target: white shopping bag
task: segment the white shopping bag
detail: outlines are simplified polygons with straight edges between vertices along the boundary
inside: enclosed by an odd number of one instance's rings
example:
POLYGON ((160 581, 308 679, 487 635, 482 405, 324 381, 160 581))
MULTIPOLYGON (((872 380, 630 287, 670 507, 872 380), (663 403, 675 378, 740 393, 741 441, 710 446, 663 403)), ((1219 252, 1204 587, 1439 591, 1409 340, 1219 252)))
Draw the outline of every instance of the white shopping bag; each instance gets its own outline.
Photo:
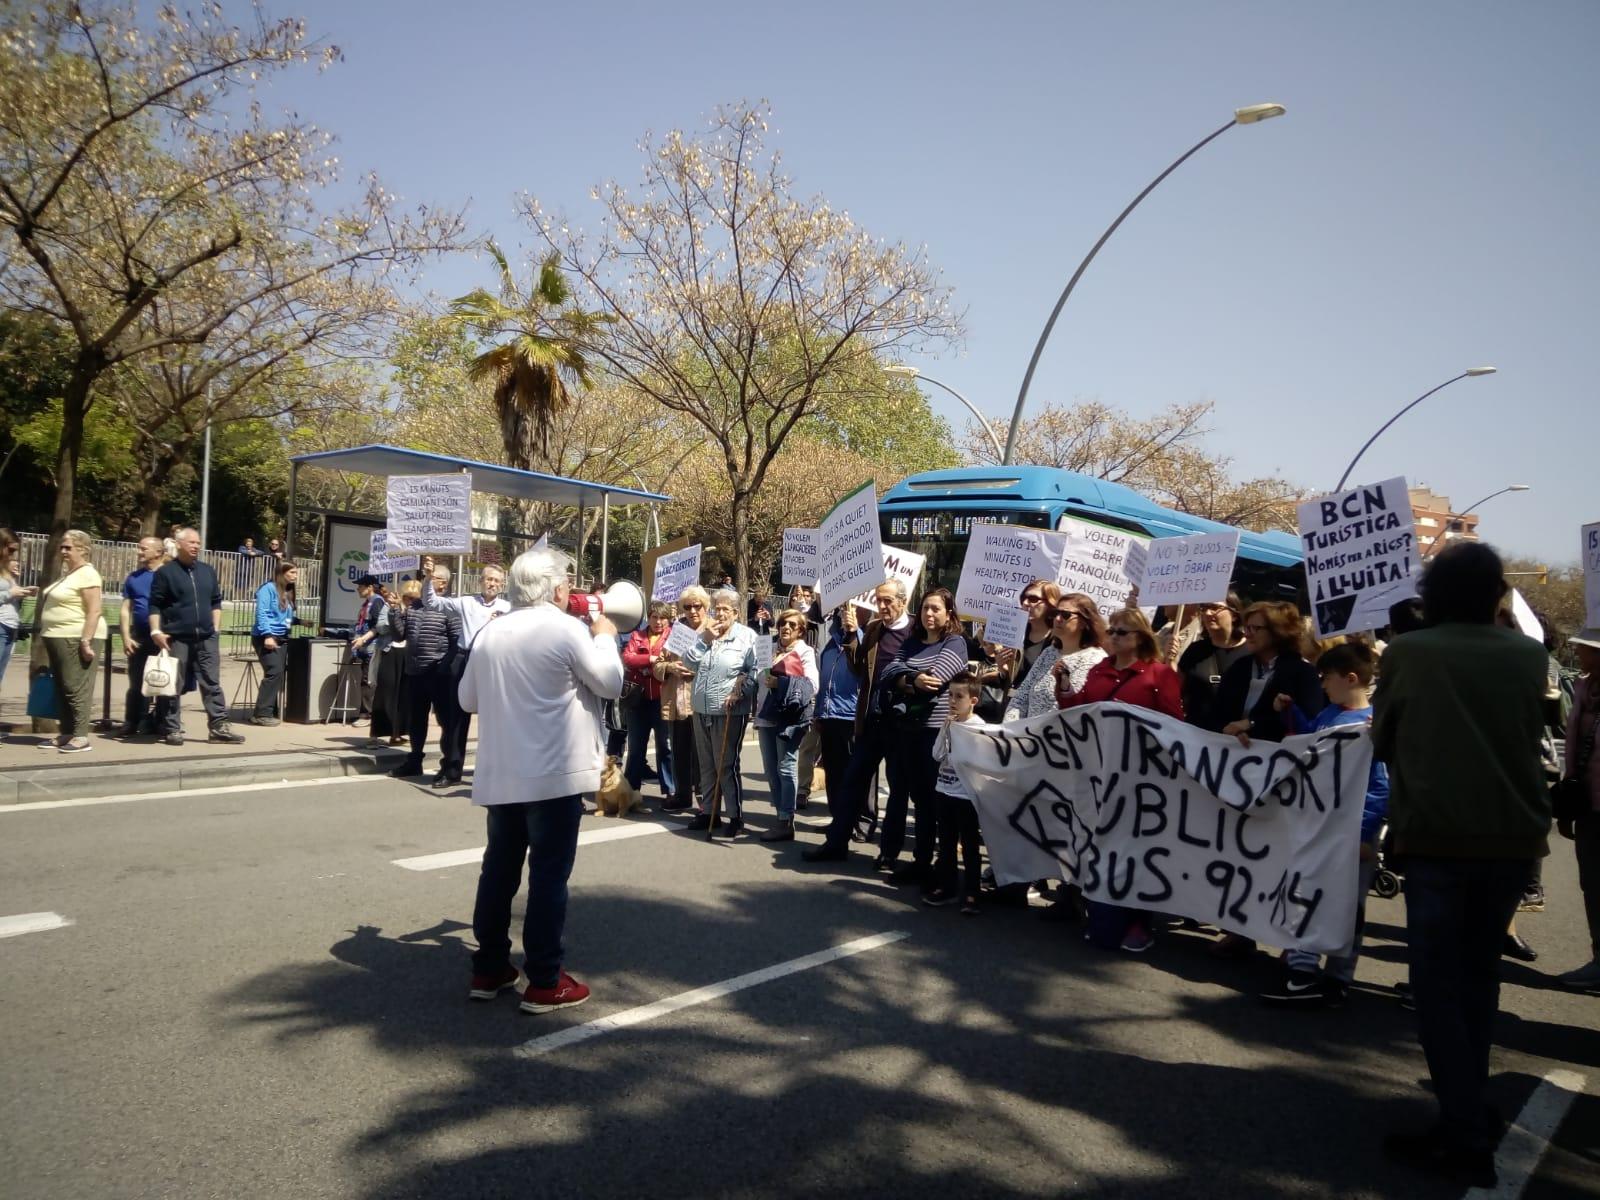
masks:
POLYGON ((177 673, 177 659, 164 649, 158 654, 147 659, 143 668, 142 690, 145 697, 176 697, 179 692, 177 673))

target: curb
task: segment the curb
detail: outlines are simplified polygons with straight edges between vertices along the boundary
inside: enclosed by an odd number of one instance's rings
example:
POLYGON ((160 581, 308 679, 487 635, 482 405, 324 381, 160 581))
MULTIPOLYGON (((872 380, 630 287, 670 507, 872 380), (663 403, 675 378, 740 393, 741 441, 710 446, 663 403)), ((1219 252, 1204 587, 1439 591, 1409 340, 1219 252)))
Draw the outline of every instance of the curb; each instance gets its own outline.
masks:
POLYGON ((0 806, 42 801, 140 795, 147 793, 359 775, 379 775, 404 759, 403 750, 385 748, 368 751, 292 751, 103 764, 78 764, 0 771, 0 806))

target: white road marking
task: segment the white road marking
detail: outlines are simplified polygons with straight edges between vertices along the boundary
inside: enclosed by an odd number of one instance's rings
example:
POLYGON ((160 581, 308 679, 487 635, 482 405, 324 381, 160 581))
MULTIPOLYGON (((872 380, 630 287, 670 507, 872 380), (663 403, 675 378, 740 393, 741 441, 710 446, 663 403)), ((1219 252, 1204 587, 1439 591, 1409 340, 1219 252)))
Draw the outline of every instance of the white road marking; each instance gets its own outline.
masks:
POLYGON ((0 917, 0 938, 7 938, 25 934, 72 926, 74 921, 55 912, 36 912, 0 917))
POLYGON ((259 783, 219 786, 214 788, 180 789, 134 794, 28 802, 0 806, 0 815, 19 812, 125 803, 149 800, 210 796, 258 791, 279 790, 290 788, 332 786, 386 780, 388 776, 371 774, 300 780, 283 780, 259 783))
MULTIPOLYGON (((661 822, 633 822, 609 828, 593 829, 580 832, 577 842, 580 846, 633 838, 684 828, 683 825, 661 822)), ((485 846, 469 849, 394 860, 393 865, 415 871, 428 871, 464 865, 481 863, 485 846)))
POLYGON ((1536 1170, 1555 1131, 1584 1087, 1586 1077, 1575 1071, 1556 1069, 1547 1073, 1516 1118, 1508 1127, 1495 1157, 1500 1182, 1494 1189, 1476 1188, 1467 1191, 1463 1200, 1517 1200, 1536 1170))
POLYGON ((717 1000, 730 994, 837 960, 869 951, 897 942, 909 936, 909 931, 893 931, 863 937, 808 955, 610 1015, 584 1024, 573 1026, 531 1040, 513 1050, 519 1057, 538 1057, 571 1045, 647 1022, 683 1009, 717 1000))

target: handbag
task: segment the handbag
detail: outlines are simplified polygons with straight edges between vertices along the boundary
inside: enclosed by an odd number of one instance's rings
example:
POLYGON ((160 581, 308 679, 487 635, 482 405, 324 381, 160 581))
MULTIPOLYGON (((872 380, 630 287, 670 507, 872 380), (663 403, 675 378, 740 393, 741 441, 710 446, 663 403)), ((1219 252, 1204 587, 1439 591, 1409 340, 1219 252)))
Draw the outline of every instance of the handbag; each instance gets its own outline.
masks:
POLYGON ((177 659, 164 649, 159 654, 147 658, 144 665, 142 677, 142 692, 147 697, 169 697, 178 695, 177 659))
POLYGON ((35 718, 54 720, 59 718, 54 672, 47 668, 43 670, 30 681, 25 715, 35 718))
MULTIPOLYGON (((1552 786, 1550 792, 1553 816, 1558 825, 1570 826, 1590 809, 1587 780, 1588 766, 1595 747, 1597 729, 1600 729, 1600 712, 1590 723, 1589 731, 1575 760, 1573 772, 1552 786)), ((1571 836, 1563 829, 1563 836, 1571 836)))

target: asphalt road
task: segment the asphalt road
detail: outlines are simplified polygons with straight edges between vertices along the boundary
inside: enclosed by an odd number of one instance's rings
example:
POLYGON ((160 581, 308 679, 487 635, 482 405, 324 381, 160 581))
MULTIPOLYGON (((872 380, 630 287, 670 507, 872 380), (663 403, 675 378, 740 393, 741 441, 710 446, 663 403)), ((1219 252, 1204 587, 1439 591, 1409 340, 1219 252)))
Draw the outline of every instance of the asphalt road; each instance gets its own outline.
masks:
MULTIPOLYGON (((604 840, 580 848, 568 926, 569 968, 595 990, 587 1006, 541 1017, 521 1014, 510 994, 487 1006, 465 1000, 475 865, 409 870, 395 861, 481 847, 484 825, 462 790, 442 795, 385 779, 0 813, 0 915, 58 912, 72 924, 0 939, 0 1196, 45 1197, 940 1196, 1451 1196, 1380 1157, 1381 1133, 1426 1119, 1425 1071, 1409 1019, 1386 989, 1404 975, 1400 902, 1373 901, 1360 993, 1340 1012, 1276 1012, 1254 998, 1278 977, 1275 962, 1218 963, 1195 934, 1166 932, 1146 956, 1101 953, 1032 910, 991 908, 975 919, 925 907, 870 873, 865 855, 836 870, 803 867, 798 845, 712 844, 679 830, 604 840), (531 1056, 518 1050, 532 1040, 875 935, 905 935, 867 948, 531 1056)), ((1518 1113, 1547 1072, 1566 1068, 1587 1080, 1523 1196, 1600 1195, 1600 999, 1563 994, 1545 976, 1581 962, 1585 947, 1571 851, 1562 843, 1545 871, 1551 907, 1519 923, 1543 955, 1534 969, 1508 963, 1493 1087, 1503 1111, 1518 1113)), ((589 819, 586 833, 660 819, 589 819)), ((771 809, 758 797, 750 810, 763 826, 771 809)))

